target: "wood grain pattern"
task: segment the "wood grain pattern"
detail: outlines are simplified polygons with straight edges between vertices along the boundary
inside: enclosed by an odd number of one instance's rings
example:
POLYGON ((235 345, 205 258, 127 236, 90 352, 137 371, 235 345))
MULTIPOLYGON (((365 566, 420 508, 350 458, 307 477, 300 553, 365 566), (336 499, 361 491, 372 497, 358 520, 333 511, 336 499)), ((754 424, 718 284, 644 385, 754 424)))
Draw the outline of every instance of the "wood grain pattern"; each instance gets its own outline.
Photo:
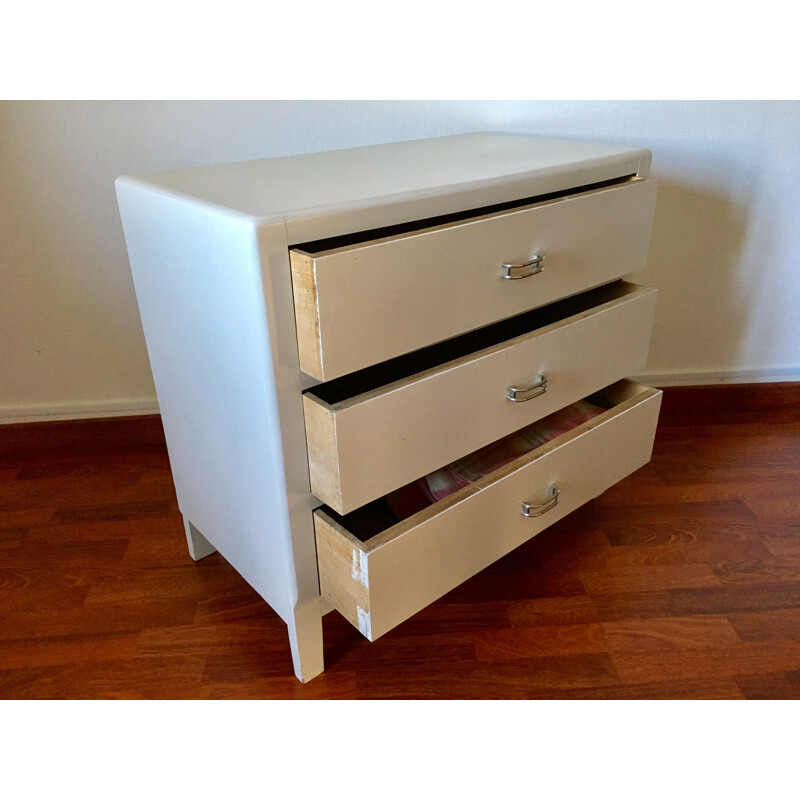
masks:
POLYGON ((320 590, 323 598, 357 628, 363 624, 359 618, 359 611, 368 618, 370 611, 370 595, 366 570, 366 562, 363 556, 363 546, 338 524, 326 516, 315 517, 315 527, 320 578, 320 590))
POLYGON ((668 389, 651 463, 371 644, 336 612, 324 617, 326 672, 305 686, 294 678, 283 623, 217 553, 195 564, 188 556, 158 417, 0 427, 0 698, 266 698, 333 699, 373 698, 800 699, 800 500, 793 472, 800 464, 800 386, 770 386, 758 388, 773 401, 747 416, 750 390, 728 387, 712 393, 741 396, 722 399, 718 424, 709 413, 696 425, 690 395, 698 396, 698 409, 710 389, 682 389, 679 404, 668 389), (696 586, 699 565, 707 568, 718 582, 696 586), (698 483, 668 481, 675 471, 698 477, 698 483), (598 574, 621 577, 591 583, 598 574), (661 567, 677 570, 668 581, 661 567))
POLYGON ((337 420, 317 399, 305 394, 302 399, 305 422, 311 492, 322 501, 337 509, 342 509, 342 481, 339 466, 337 435, 337 420))
POLYGON ((291 251, 290 256, 292 282, 298 345, 299 364, 302 371, 318 380, 322 380, 323 371, 317 293, 315 274, 315 266, 313 257, 297 251, 291 251))

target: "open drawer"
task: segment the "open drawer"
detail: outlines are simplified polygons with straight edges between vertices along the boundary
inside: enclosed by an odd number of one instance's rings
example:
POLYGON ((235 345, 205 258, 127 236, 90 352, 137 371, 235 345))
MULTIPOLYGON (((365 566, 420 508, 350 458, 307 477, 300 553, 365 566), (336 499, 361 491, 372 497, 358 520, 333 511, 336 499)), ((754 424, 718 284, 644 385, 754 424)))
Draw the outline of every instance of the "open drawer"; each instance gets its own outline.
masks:
POLYGON ((297 245, 290 253, 300 365, 303 372, 324 382, 526 311, 639 270, 645 266, 656 193, 656 180, 630 177, 610 185, 602 184, 553 196, 528 199, 529 205, 391 235, 345 243, 333 240, 297 245))
POLYGON ((371 642, 587 501, 601 493, 650 460, 662 393, 626 380, 618 382, 589 399, 608 409, 586 422, 361 542, 358 530, 348 530, 349 519, 324 508, 314 511, 321 594, 371 642))
POLYGON ((656 290, 618 281, 425 349, 308 390, 303 399, 312 494, 340 514, 345 514, 502 437, 641 369, 646 361, 656 299, 656 290))

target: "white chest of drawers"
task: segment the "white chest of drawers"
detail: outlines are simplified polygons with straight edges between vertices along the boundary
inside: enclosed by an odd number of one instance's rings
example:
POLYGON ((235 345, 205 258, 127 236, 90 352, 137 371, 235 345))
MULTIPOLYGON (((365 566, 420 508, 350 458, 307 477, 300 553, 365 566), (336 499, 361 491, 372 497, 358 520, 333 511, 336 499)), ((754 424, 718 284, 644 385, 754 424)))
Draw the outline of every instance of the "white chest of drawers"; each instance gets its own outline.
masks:
POLYGON ((661 394, 623 379, 645 365, 656 292, 621 280, 645 265, 655 198, 648 150, 492 133, 478 133, 350 150, 161 172, 118 179, 117 195, 179 502, 193 558, 219 551, 287 623, 296 675, 304 682, 323 671, 322 614, 335 607, 371 641, 650 460, 661 394), (384 496, 589 395, 606 411, 435 503, 366 535, 352 527, 359 514, 384 496))

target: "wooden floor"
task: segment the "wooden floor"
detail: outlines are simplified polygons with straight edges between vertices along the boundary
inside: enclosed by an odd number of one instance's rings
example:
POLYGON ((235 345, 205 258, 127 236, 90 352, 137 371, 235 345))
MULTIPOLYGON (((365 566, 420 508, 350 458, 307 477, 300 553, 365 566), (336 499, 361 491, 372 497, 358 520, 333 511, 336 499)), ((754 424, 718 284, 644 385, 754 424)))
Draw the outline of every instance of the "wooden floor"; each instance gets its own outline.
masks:
POLYGON ((218 554, 194 564, 188 556, 158 418, 5 426, 0 429, 0 698, 800 698, 800 391, 799 384, 668 390, 652 463, 371 645, 335 612, 324 618, 326 673, 304 686, 294 679, 284 624, 218 554))

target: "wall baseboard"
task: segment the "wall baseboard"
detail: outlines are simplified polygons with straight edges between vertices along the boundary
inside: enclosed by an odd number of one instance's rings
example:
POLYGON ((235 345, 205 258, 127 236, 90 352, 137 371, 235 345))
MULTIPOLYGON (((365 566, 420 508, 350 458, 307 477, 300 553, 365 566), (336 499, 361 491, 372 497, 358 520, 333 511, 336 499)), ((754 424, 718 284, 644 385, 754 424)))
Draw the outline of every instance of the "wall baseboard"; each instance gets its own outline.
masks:
MULTIPOLYGON (((103 414, 87 417, 56 420, 53 414, 29 423, 0 425, 0 450, 4 459, 23 458, 32 451, 56 453, 74 448, 89 451, 117 448, 165 447, 163 428, 157 409, 149 408, 106 409, 103 414)), ((800 422, 800 382, 782 382, 672 387, 665 387, 659 422, 659 427, 698 426, 731 423, 754 423, 764 425, 800 422)), ((5 422, 23 422, 19 418, 5 422)))
POLYGON ((54 421, 109 418, 159 414, 159 406, 153 397, 142 399, 131 399, 112 402, 80 403, 69 403, 45 405, 37 404, 10 406, 0 406, 0 425, 54 421))
POLYGON ((712 372, 677 372, 639 373, 632 377, 639 382, 659 388, 685 386, 708 386, 725 384, 783 383, 800 381, 800 368, 793 367, 789 368, 775 368, 748 370, 736 370, 712 372))
MULTIPOLYGON (((159 414, 159 407, 154 397, 116 401, 52 404, 22 404, 14 406, 0 406, 0 425, 11 424, 69 420, 96 419, 159 414)), ((659 388, 767 383, 800 382, 800 368, 770 368, 758 370, 741 370, 710 372, 672 372, 640 373, 632 377, 639 382, 659 388)))

